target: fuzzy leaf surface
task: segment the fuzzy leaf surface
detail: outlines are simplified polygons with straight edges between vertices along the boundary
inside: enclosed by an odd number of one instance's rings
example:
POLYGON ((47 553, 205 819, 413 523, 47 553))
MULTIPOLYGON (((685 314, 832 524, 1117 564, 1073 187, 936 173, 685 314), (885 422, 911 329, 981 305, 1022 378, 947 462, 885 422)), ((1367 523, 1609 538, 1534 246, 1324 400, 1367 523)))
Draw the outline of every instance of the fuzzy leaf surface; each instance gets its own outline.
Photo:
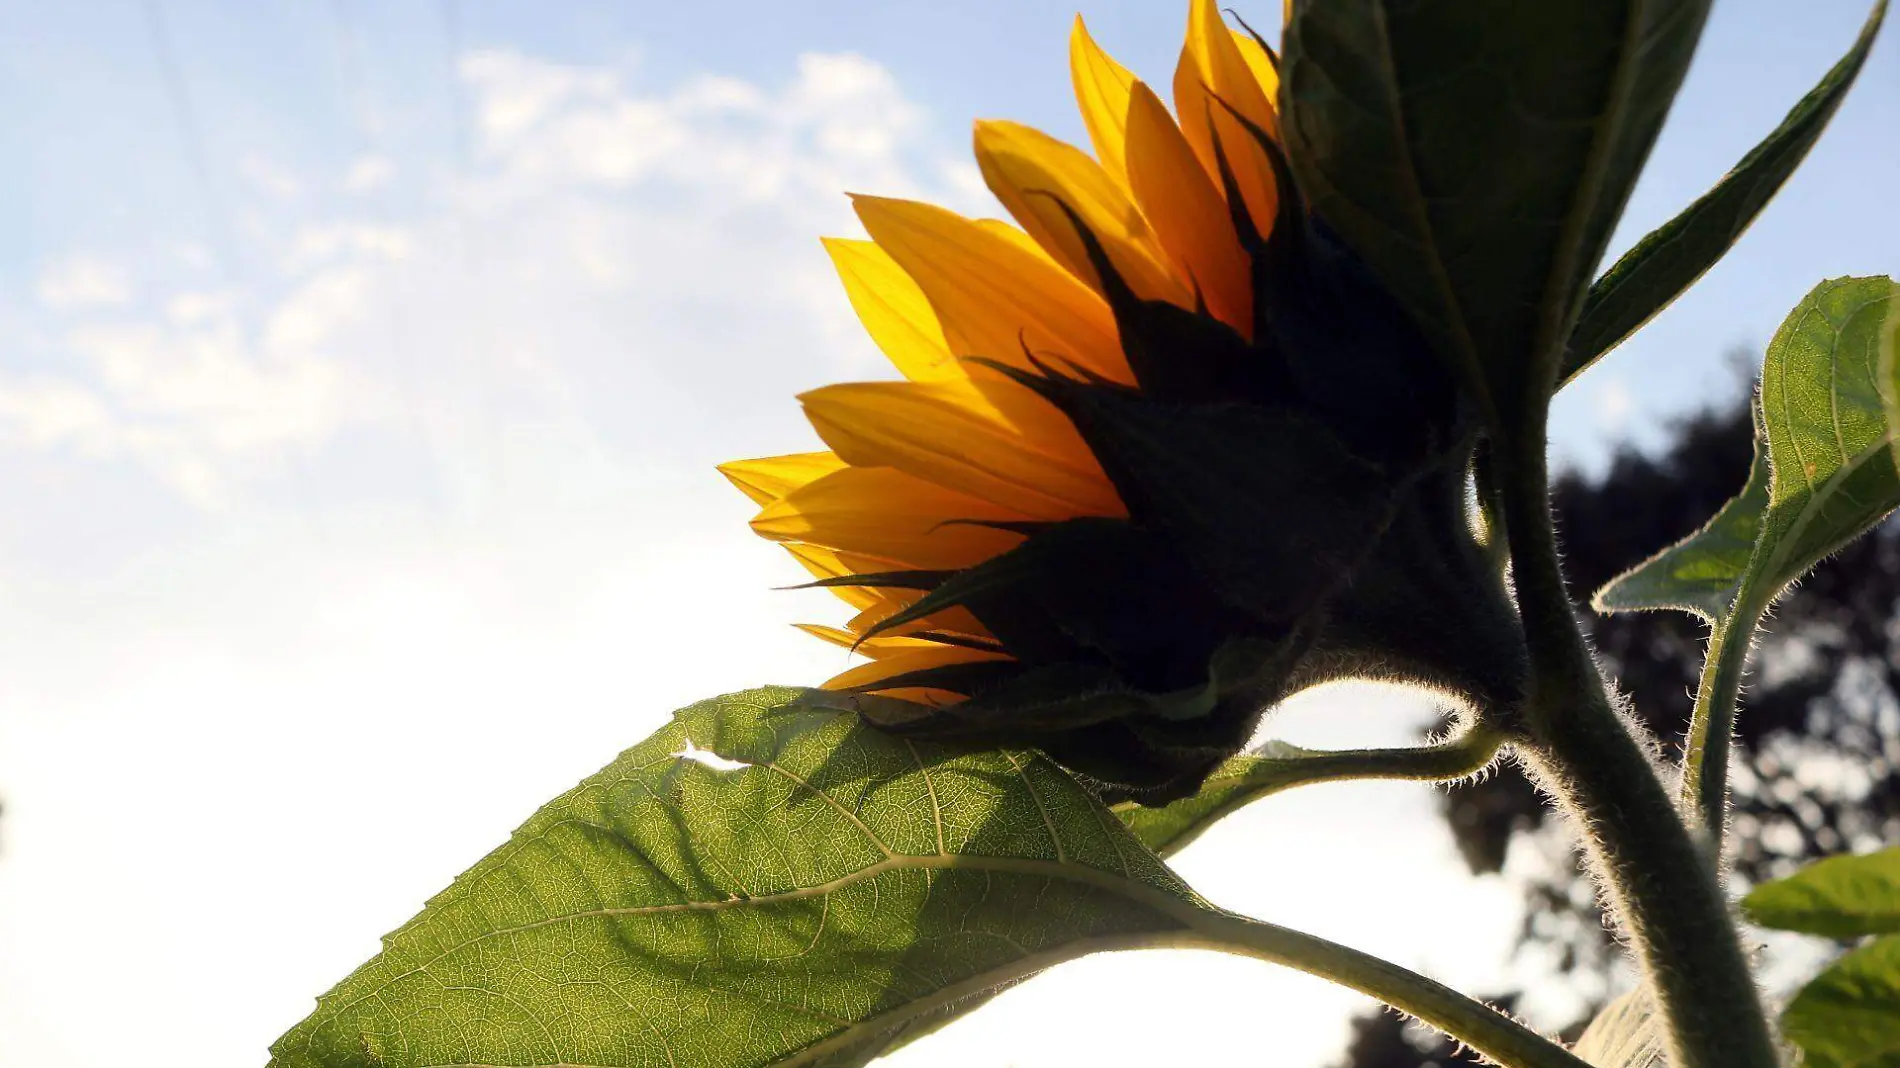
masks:
POLYGON ((1682 294, 1725 254, 1798 167, 1826 127, 1859 74, 1884 18, 1887 0, 1879 0, 1851 48, 1785 118, 1709 191, 1637 243, 1591 286, 1571 338, 1562 377, 1567 384, 1682 294))
POLYGON ((1280 101, 1289 158, 1313 209, 1373 268, 1474 392, 1492 420, 1509 429, 1549 399, 1587 285, 1690 61, 1707 15, 1709 0, 1501 0, 1424 4, 1402 0, 1296 0, 1286 35, 1280 101))
POLYGON ((860 1064, 902 1034, 926 1030, 997 989, 1055 963, 1098 950, 1181 943, 1186 924, 1207 908, 1100 804, 1046 758, 1023 751, 966 752, 892 737, 861 726, 841 696, 768 688, 711 699, 678 712, 670 724, 546 807, 385 941, 383 952, 320 999, 316 1011, 272 1047, 276 1068, 395 1068, 450 1065, 706 1068, 860 1064))

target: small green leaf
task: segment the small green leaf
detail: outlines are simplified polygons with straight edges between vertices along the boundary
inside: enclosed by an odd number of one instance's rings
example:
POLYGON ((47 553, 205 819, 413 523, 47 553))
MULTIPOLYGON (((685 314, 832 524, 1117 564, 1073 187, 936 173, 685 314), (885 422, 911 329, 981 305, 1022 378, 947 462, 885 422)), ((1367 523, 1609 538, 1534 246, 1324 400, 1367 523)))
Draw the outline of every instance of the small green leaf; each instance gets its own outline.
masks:
POLYGON ((1770 467, 1758 437, 1754 462, 1743 490, 1723 506, 1702 528, 1609 582, 1596 593, 1592 602, 1597 611, 1605 613, 1641 610, 1675 609, 1698 614, 1712 623, 1725 621, 1745 578, 1769 497, 1770 467))
POLYGON ((1132 803, 1117 804, 1112 810, 1144 845, 1165 857, 1179 851, 1219 820, 1249 804, 1283 789, 1313 781, 1307 759, 1311 752, 1283 742, 1271 742, 1257 751, 1232 757, 1211 775, 1198 793, 1161 807, 1147 807, 1132 803))
POLYGON ((1645 236, 1592 285, 1572 334, 1562 377, 1567 384, 1679 296, 1727 252, 1807 155, 1858 76, 1884 18, 1887 0, 1878 0, 1852 47, 1764 140, 1755 146, 1718 184, 1668 222, 1645 236))
POLYGON ((1803 988, 1790 1003, 1782 1018, 1783 1033, 1801 1049, 1804 1068, 1900 1068, 1900 936, 1886 936, 1841 957, 1803 988))
POLYGON ((1095 951, 1170 943, 1207 907, 1068 775, 1035 753, 1003 751, 972 753, 897 739, 861 726, 842 696, 771 688, 701 702, 542 811, 385 941, 383 952, 320 999, 316 1012, 272 1047, 277 1068, 460 1065, 852 1066, 980 1001, 988 992, 1064 960, 1095 951))
POLYGON ((1889 277, 1832 279, 1813 290, 1782 325, 1767 349, 1761 385, 1761 412, 1772 471, 1768 506, 1748 581, 1778 592, 1832 552, 1871 528, 1900 504, 1900 469, 1896 468, 1894 445, 1900 425, 1900 384, 1894 359, 1900 290, 1889 277))
POLYGON ((1586 287, 1686 70, 1708 12, 1709 0, 1541 0, 1535 3, 1419 3, 1402 0, 1300 0, 1286 29, 1281 101, 1288 155, 1310 204, 1380 276, 1448 360, 1462 372, 1492 422, 1508 430, 1548 400, 1586 287))
POLYGON ((1880 934, 1900 934, 1900 845, 1869 854, 1830 857, 1810 865, 1791 876, 1756 887, 1743 901, 1744 913, 1759 926, 1843 939, 1880 934))

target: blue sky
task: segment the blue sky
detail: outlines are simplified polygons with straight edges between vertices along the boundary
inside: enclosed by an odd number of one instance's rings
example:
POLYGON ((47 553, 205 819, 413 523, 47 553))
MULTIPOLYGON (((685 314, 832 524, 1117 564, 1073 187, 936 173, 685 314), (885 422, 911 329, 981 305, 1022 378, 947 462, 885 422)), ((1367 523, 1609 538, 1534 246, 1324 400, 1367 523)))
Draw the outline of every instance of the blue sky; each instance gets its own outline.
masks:
MULTIPOLYGON (((420 903, 540 803, 648 732, 669 709, 714 691, 823 677, 838 659, 784 624, 836 617, 824 600, 770 590, 795 576, 743 527, 749 509, 709 469, 718 460, 808 447, 792 394, 827 381, 884 375, 830 276, 815 237, 854 231, 843 189, 910 195, 990 211, 966 151, 971 117, 1014 117, 1079 140, 1064 61, 1071 2, 597 4, 328 0, 0 3, 0 387, 0 494, 18 503, 0 521, 0 1059, 48 1067, 245 1063, 420 903)), ((1900 272, 1900 49, 1887 40, 1811 161, 1725 265, 1560 402, 1556 448, 1584 464, 1655 420, 1732 389, 1723 354, 1764 340, 1804 291, 1829 274, 1900 272)), ((1236 818, 1181 858, 1185 874, 1221 903, 1318 930, 1476 988, 1499 981, 1513 925, 1509 885, 1463 878, 1422 788, 1380 785, 1276 799, 1236 818)), ((1096 1064, 1152 1064, 1163 1040, 1137 1020, 1103 1022, 1088 1001, 1142 981, 1210 1063, 1271 1033, 1284 1064, 1317 1064, 1338 1047, 1354 998, 1252 963, 1171 957, 1093 961, 1032 984, 906 1057, 905 1064, 1070 1064, 1049 1035, 1077 1037, 1096 1064)), ((1857 2, 1725 0, 1617 240, 1625 245, 1698 194, 1767 131, 1848 44, 1864 12, 1857 2)), ((1274 722, 1274 732, 1311 745, 1404 740, 1422 710, 1375 693, 1324 694, 1274 722)), ((1181 36, 1177 4, 1089 4, 1095 34, 1137 72, 1165 83, 1181 36)))

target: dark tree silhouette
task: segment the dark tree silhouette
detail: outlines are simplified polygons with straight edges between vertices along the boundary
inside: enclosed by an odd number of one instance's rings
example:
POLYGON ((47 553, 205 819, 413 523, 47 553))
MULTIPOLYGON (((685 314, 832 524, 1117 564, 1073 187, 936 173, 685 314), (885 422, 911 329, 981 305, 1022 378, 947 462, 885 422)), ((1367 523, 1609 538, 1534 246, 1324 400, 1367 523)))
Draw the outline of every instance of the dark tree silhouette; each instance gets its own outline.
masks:
MULTIPOLYGON (((1819 856, 1900 839, 1900 540, 1891 523, 1833 556, 1777 604, 1752 659, 1731 774, 1735 803, 1730 841, 1737 872, 1749 884, 1778 877, 1819 856)), ((1751 463, 1752 433, 1747 403, 1740 398, 1679 422, 1660 454, 1621 450, 1600 478, 1564 475, 1553 488, 1572 591, 1582 598, 1632 565, 1697 528, 1741 487, 1751 463)), ((1533 786, 1515 769, 1507 768, 1481 783, 1444 794, 1442 812, 1472 873, 1499 872, 1516 842, 1541 843, 1548 864, 1524 875, 1527 909, 1519 946, 1547 951, 1557 976, 1582 1005, 1598 1005, 1611 984, 1616 955, 1588 884, 1533 786)), ((1699 620, 1675 611, 1587 617, 1599 656, 1632 701, 1635 712, 1675 759, 1688 724, 1707 629, 1699 620)), ((1441 1050, 1418 1050, 1376 1016, 1359 1018, 1349 1062, 1355 1068, 1408 1068, 1445 1063, 1441 1050)))

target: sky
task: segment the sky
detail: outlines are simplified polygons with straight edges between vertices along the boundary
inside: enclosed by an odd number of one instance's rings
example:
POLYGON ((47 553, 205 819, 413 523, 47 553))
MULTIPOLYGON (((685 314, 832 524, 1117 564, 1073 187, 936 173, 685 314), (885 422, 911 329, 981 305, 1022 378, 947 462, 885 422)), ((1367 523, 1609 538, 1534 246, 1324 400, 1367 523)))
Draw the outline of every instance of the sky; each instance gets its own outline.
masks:
MULTIPOLYGON (((263 1063, 265 1047, 396 926, 535 809, 696 698, 767 682, 817 682, 843 660, 785 624, 837 618, 824 597, 772 590, 799 576, 744 528, 751 508, 711 471, 717 461, 812 447, 792 395, 825 382, 890 375, 853 320, 816 237, 857 233, 843 191, 912 196, 993 213, 966 150, 971 117, 1012 117, 1079 140, 1064 60, 1071 0, 671 4, 369 0, 0 0, 0 399, 0 571, 0 1063, 55 1068, 263 1063)), ((1737 389, 1726 354, 1765 343, 1784 313, 1823 276, 1900 272, 1900 47, 1885 40, 1816 153, 1728 262, 1558 401, 1553 447, 1565 462, 1595 468, 1618 441, 1652 442, 1663 420, 1737 389)), ((1507 880, 1466 878, 1423 786, 1318 787, 1249 808, 1179 857, 1182 873, 1219 904, 1345 940, 1478 992, 1506 980, 1516 897, 1507 880)), ((1144 1065, 1159 1057, 1319 1066, 1339 1049, 1359 998, 1252 961, 1147 953, 1065 965, 893 1059, 897 1065, 1144 1065), (1146 1012, 1102 1014, 1136 989, 1146 1012)), ((1844 51, 1865 11, 1856 1, 1724 0, 1615 242, 1623 248, 1716 180, 1844 51)), ((1380 691, 1314 694, 1269 722, 1274 735, 1311 745, 1401 744, 1429 711, 1380 691)), ((1165 83, 1181 36, 1180 5, 1147 1, 1087 5, 1096 36, 1138 73, 1165 83)))

